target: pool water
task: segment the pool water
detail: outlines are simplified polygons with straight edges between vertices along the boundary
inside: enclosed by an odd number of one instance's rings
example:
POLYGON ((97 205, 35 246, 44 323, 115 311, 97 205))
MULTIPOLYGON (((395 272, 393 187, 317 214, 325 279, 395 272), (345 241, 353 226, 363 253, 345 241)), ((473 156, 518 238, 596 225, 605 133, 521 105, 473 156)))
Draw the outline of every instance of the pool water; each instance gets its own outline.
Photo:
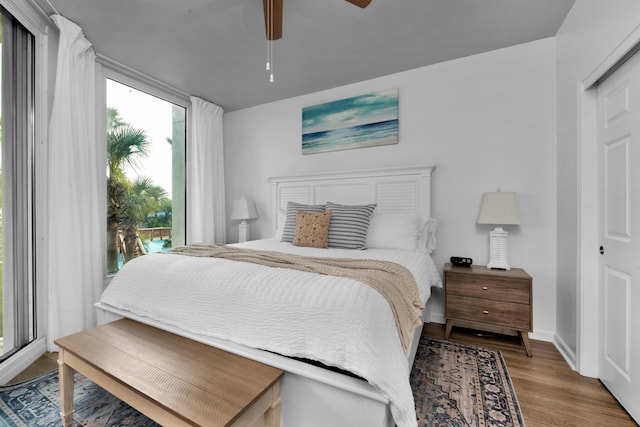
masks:
MULTIPOLYGON (((164 248, 164 240, 149 240, 143 243, 148 255, 149 254, 161 252, 167 252, 171 249, 170 247, 164 248)), ((123 265, 122 255, 118 252, 118 269, 120 269, 123 265)))
POLYGON ((150 240, 146 242, 144 242, 144 244, 145 248, 149 254, 153 253, 162 252, 168 252, 170 248, 164 248, 164 240, 150 240))

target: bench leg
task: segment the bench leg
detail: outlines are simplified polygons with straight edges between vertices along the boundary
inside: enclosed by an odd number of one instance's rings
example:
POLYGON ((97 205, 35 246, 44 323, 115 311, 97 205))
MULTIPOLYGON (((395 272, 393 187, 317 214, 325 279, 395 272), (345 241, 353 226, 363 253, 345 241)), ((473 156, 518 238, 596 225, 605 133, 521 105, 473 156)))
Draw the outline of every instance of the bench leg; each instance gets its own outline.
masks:
POLYGON ((272 390, 273 396, 273 402, 269 408, 265 411, 264 416, 264 427, 281 427, 281 400, 280 379, 274 385, 272 390))
POLYGON ((59 351, 59 360, 58 358, 59 370, 60 398, 60 403, 62 423, 63 427, 68 427, 72 426, 73 420, 73 409, 74 373, 73 369, 64 363, 64 355, 65 357, 64 349, 60 348, 59 351))

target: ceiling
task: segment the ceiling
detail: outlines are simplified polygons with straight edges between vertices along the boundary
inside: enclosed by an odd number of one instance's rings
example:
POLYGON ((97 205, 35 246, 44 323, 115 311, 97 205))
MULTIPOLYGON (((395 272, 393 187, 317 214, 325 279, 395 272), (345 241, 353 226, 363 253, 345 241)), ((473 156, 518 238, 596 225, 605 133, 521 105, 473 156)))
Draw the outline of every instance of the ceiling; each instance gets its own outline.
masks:
POLYGON ((271 84, 265 67, 267 51, 261 0, 48 0, 57 12, 79 25, 98 54, 126 65, 183 91, 218 104, 227 112, 335 87, 466 56, 554 36, 575 0, 375 0, 364 10, 342 0, 284 0, 283 38, 273 43, 275 81, 271 84))

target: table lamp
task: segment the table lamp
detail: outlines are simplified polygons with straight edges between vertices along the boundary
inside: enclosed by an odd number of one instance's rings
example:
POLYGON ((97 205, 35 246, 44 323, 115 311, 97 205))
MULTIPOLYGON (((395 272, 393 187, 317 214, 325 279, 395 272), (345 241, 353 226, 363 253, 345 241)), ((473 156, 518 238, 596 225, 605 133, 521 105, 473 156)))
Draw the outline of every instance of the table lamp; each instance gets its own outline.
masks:
POLYGON ((241 198, 234 201, 233 207, 231 215, 231 220, 241 220, 239 227, 239 242, 246 242, 250 237, 250 225, 247 221, 258 217, 253 201, 243 196, 241 198))
POLYGON ((508 247, 507 240, 508 234, 502 227, 502 225, 519 225, 521 222, 521 216, 517 200, 517 194, 514 192, 502 192, 499 188, 497 192, 488 192, 483 194, 481 203, 476 223, 495 225, 495 229, 489 233, 490 260, 486 268, 510 270, 508 263, 508 247))

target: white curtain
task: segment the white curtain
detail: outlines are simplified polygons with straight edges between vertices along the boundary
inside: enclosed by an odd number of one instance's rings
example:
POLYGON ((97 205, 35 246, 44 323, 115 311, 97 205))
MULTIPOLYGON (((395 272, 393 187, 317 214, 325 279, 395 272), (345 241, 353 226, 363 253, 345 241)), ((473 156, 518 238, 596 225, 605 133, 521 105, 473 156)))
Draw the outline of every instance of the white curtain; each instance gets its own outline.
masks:
POLYGON ((105 174, 105 164, 99 164, 96 133, 95 68, 95 52, 76 24, 59 15, 51 16, 60 32, 55 89, 49 132, 49 184, 48 193, 49 206, 48 283, 49 289, 48 314, 48 350, 55 350, 54 339, 94 326, 96 322, 93 304, 97 301, 102 290, 103 274, 103 237, 105 233, 106 221, 101 208, 100 197, 104 197, 104 190, 99 187, 99 173, 105 174))
POLYGON ((226 235, 224 175, 223 136, 222 118, 223 109, 216 105, 196 97, 191 97, 191 112, 192 116, 189 142, 187 149, 187 243, 226 243, 226 235))

